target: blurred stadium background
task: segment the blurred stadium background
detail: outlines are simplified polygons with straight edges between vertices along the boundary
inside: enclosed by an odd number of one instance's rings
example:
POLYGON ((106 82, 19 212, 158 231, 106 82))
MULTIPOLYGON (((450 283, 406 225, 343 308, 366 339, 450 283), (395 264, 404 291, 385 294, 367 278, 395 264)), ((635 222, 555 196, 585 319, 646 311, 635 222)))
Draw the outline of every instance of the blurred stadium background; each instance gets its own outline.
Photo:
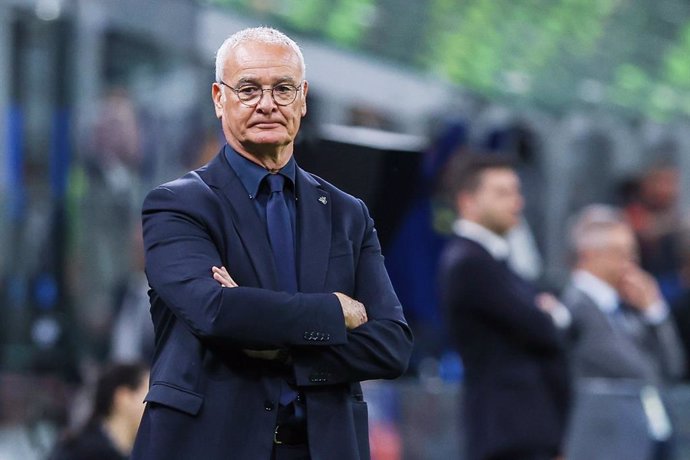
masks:
MULTIPOLYGON (((675 0, 0 0, 0 460, 42 458, 61 428, 77 420, 84 411, 84 392, 101 362, 130 356, 117 348, 118 322, 141 266, 137 224, 141 200, 148 189, 206 161, 221 144, 210 100, 214 53, 224 38, 243 27, 264 24, 284 29, 303 47, 311 89, 309 107, 297 154, 299 163, 368 201, 377 222, 391 275, 417 335, 417 352, 408 376, 400 382, 367 384, 371 408, 373 454, 376 459, 461 458, 457 399, 463 374, 461 363, 444 342, 435 289, 435 259, 448 231, 448 215, 436 206, 433 193, 448 156, 465 147, 511 154, 518 159, 528 202, 526 217, 535 238, 534 280, 557 291, 568 273, 564 234, 568 217, 582 205, 597 201, 624 204, 630 181, 654 164, 672 164, 679 174, 677 205, 687 220, 690 201, 690 2, 675 0)), ((648 427, 655 415, 644 411, 639 389, 597 389, 606 396, 609 418, 588 412, 601 429, 594 433, 577 433, 585 444, 620 445, 637 438, 636 454, 647 455, 655 443, 648 427), (641 423, 624 434, 611 420, 623 412, 641 423)), ((675 434, 675 459, 690 459, 690 394, 680 385, 662 393, 675 434)), ((669 297, 677 287, 672 280, 660 279, 669 297)))

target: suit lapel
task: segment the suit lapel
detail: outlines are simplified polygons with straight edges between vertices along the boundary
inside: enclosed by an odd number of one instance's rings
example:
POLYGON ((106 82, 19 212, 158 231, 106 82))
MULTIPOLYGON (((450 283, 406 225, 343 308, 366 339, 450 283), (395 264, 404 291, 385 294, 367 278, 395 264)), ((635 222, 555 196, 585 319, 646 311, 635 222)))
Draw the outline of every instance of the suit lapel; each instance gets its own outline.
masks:
POLYGON ((297 221, 299 240, 297 245, 298 257, 298 273, 300 292, 320 292, 324 286, 328 264, 331 240, 331 220, 332 204, 330 194, 321 188, 319 184, 307 173, 298 167, 296 177, 298 198, 297 203, 297 221))
POLYGON ((261 287, 277 289, 277 274, 266 230, 262 222, 257 215, 255 207, 251 201, 246 190, 232 168, 228 165, 222 150, 206 167, 199 170, 199 175, 212 187, 218 189, 226 200, 232 211, 232 224, 236 229, 254 267, 261 287))

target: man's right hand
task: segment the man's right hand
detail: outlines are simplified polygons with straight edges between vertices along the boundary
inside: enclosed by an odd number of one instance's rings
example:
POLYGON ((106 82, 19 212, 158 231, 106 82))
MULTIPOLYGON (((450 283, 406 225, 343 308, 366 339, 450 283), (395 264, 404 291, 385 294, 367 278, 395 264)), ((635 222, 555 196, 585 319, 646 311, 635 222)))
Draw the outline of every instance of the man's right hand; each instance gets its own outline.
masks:
POLYGON ((618 291, 622 300, 641 311, 646 311, 653 306, 663 301, 658 284, 652 275, 644 271, 639 267, 630 263, 619 282, 618 291))
POLYGON ((366 310, 362 303, 340 292, 333 293, 338 297, 342 309, 346 327, 349 330, 353 329, 368 321, 366 310))

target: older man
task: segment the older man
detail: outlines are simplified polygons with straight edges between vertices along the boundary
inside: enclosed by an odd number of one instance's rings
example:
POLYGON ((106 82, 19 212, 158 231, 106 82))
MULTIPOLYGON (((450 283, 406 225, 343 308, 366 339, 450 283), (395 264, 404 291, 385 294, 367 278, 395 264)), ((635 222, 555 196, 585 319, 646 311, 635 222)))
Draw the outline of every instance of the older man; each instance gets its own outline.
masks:
POLYGON ((672 317, 653 277, 639 268, 638 261, 638 249, 633 231, 617 209, 603 205, 590 205, 579 213, 572 227, 571 240, 575 256, 575 264, 570 283, 563 294, 563 300, 572 313, 572 364, 576 377, 636 380, 643 383, 659 384, 672 381, 682 376, 684 364, 681 346, 672 317))
POLYGON ((412 345, 411 334, 386 272, 372 220, 364 203, 299 168, 293 156, 294 140, 306 111, 307 84, 302 53, 293 40, 271 28, 252 28, 238 32, 223 43, 217 54, 213 101, 227 144, 208 165, 153 190, 144 201, 143 218, 147 273, 151 289, 151 306, 156 335, 156 347, 147 404, 133 455, 133 459, 369 459, 366 408, 359 381, 398 377, 407 367, 412 345))

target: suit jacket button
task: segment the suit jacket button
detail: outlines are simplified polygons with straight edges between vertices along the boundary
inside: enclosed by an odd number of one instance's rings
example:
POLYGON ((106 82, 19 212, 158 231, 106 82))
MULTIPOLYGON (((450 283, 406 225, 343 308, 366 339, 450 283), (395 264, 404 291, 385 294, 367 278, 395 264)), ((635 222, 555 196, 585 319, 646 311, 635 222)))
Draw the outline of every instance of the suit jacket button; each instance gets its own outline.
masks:
POLYGON ((273 401, 267 400, 264 403, 264 407, 266 411, 270 411, 269 412, 273 410, 275 406, 275 404, 273 401))

